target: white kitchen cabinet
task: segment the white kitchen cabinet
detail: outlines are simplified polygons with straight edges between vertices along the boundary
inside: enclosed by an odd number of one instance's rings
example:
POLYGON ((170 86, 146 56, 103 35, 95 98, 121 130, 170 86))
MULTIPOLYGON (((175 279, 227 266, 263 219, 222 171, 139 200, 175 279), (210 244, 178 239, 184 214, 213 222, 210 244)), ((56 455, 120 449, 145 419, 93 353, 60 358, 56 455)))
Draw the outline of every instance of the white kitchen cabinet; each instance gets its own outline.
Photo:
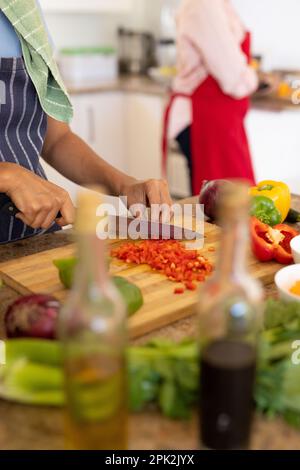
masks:
POLYGON ((290 187, 295 194, 300 194, 300 141, 299 137, 300 131, 300 110, 279 112, 251 110, 247 119, 247 127, 256 176, 257 180, 272 179, 285 181, 290 187))
POLYGON ((126 115, 125 122, 126 147, 127 151, 128 169, 129 174, 139 179, 162 178, 161 142, 164 102, 163 98, 159 96, 134 93, 125 93, 125 111, 126 115))
POLYGON ((84 0, 86 1, 78 0, 40 0, 40 3, 43 9, 47 12, 78 12, 82 13, 87 12, 110 12, 114 13, 129 12, 133 5, 133 0, 84 0))
MULTIPOLYGON (((127 171, 125 140, 124 115, 124 95, 120 92, 109 92, 105 93, 100 93, 82 94, 71 97, 74 108, 74 118, 71 126, 73 131, 77 134, 93 148, 95 152, 108 162, 122 171, 127 171)), ((75 201, 76 196, 79 187, 62 176, 43 162, 44 167, 48 178, 56 184, 66 189, 75 201)))
POLYGON ((72 129, 90 145, 101 157, 114 166, 123 171, 127 171, 126 158, 126 151, 124 141, 125 136, 124 119, 124 95, 120 92, 107 92, 103 93, 96 93, 76 95, 72 99, 74 107, 74 119, 72 125, 72 129))

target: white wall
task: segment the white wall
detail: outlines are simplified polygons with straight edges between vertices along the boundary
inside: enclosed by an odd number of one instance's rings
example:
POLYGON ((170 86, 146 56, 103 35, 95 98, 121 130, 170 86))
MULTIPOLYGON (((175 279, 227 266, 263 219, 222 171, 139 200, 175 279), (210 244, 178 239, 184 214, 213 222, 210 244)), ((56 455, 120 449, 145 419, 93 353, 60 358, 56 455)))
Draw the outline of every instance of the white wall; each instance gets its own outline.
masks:
POLYGON ((265 58, 264 64, 266 69, 279 68, 300 69, 300 0, 232 0, 246 23, 253 34, 253 49, 255 53, 262 54, 265 58))
MULTIPOLYGON (((46 16, 46 20, 54 43, 57 48, 95 45, 99 44, 104 45, 116 45, 117 41, 117 28, 120 26, 125 26, 137 29, 144 29, 153 25, 147 25, 146 16, 146 7, 145 9, 146 0, 133 0, 133 11, 129 14, 124 13, 118 14, 89 14, 61 13, 57 14, 49 12, 46 16)), ((151 2, 158 3, 161 0, 151 0, 151 2)), ((151 15, 149 19, 151 21, 151 15)))
MULTIPOLYGON (((253 49, 255 53, 265 55, 265 68, 300 68, 300 0, 231 0, 234 4, 253 33, 253 49)), ((94 15, 68 14, 48 14, 47 19, 54 41, 58 48, 65 46, 89 45, 98 44, 116 44, 116 30, 119 25, 130 26, 139 29, 147 28, 159 33, 159 14, 161 6, 168 2, 179 5, 180 0, 134 0, 134 7, 130 14, 113 15, 105 14, 94 15)))
POLYGON ((159 35, 160 14, 161 8, 167 2, 176 8, 181 0, 133 0, 133 6, 131 14, 75 14, 70 13, 64 14, 47 13, 46 19, 54 42, 57 48, 82 45, 105 44, 116 45, 116 30, 120 25, 136 29, 149 30, 159 35))

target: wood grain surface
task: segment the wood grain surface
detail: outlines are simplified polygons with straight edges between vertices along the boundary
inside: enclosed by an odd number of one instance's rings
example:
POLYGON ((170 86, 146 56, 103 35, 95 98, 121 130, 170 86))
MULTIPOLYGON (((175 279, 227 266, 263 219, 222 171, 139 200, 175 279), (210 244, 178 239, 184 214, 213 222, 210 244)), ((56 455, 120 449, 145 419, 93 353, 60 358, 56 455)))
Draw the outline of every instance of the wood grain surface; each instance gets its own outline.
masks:
MULTIPOLYGON (((197 292, 188 291, 181 295, 174 295, 174 288, 178 285, 170 281, 164 276, 153 271, 146 265, 129 265, 114 259, 111 264, 110 272, 124 277, 138 286, 142 291, 144 299, 144 307, 129 320, 129 330, 131 338, 139 337, 193 314, 197 304, 198 296, 197 292)), ((0 275, 5 283, 23 296, 30 293, 43 293, 53 295, 63 302, 66 300, 68 293, 63 287, 59 279, 57 268, 53 264, 54 260, 70 257, 76 255, 76 247, 74 243, 64 247, 53 249, 0 264, 0 275)), ((266 286, 272 283, 279 266, 275 263, 260 263, 249 254, 249 266, 254 277, 260 280, 266 286)), ((215 266, 220 236, 219 230, 215 225, 205 224, 205 245, 201 252, 215 266)), ((125 241, 112 240, 108 243, 112 246, 117 246, 125 241)))

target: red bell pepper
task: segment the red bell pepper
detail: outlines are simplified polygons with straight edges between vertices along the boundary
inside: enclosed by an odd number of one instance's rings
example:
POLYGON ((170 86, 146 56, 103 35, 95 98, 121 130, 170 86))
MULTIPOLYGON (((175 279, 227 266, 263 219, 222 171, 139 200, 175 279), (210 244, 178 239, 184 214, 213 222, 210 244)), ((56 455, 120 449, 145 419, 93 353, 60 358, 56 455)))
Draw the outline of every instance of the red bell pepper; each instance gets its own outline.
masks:
POLYGON ((290 244, 291 240, 300 234, 290 226, 282 224, 271 227, 263 223, 254 217, 251 219, 251 226, 252 248, 254 254, 259 261, 265 262, 274 260, 281 264, 291 264, 293 260, 290 244))

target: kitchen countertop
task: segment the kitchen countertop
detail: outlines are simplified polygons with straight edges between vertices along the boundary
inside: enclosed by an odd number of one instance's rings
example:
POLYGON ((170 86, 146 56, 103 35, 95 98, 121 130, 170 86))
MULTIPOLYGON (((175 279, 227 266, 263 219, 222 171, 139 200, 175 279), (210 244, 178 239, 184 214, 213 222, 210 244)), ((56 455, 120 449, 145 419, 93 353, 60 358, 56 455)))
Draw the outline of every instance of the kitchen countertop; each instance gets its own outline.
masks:
MULTIPOLYGON (((0 400, 0 450, 11 450, 20 449, 25 450, 56 449, 63 449, 63 423, 61 410, 17 405, 0 400)), ((196 413, 191 421, 172 421, 163 417, 154 409, 150 409, 145 412, 131 416, 130 423, 130 443, 132 449, 145 449, 154 450, 167 449, 189 450, 198 448, 197 431, 197 418, 196 413)), ((257 416, 254 423, 251 448, 255 449, 278 450, 300 450, 300 432, 291 428, 280 419, 270 420, 257 416)), ((58 233, 46 235, 8 245, 0 246, 0 256, 1 262, 40 252, 69 244, 72 240, 72 231, 63 231, 58 233)), ((136 344, 143 344, 154 336, 159 336, 179 340, 187 336, 193 336, 195 329, 195 315, 148 335, 135 341, 136 344)), ((3 323, 3 315, 8 304, 17 298, 17 293, 5 286, 0 291, 0 338, 4 336, 3 323)), ((293 203, 293 207, 300 209, 300 197, 295 197, 293 203)), ((273 285, 266 290, 269 295, 275 294, 275 286, 273 285)))
MULTIPOLYGON (((167 96, 169 89, 168 85, 157 82, 146 76, 121 76, 114 82, 105 84, 101 84, 94 82, 87 82, 83 85, 77 86, 73 84, 66 84, 69 92, 72 96, 83 94, 107 92, 114 92, 118 91, 158 96, 167 98, 167 96)), ((300 105, 296 105, 289 101, 274 97, 275 96, 259 96, 255 95, 251 101, 252 109, 267 111, 280 112, 288 110, 296 111, 300 110, 300 105)))
POLYGON ((168 91, 168 86, 164 84, 157 82, 146 76, 120 76, 116 81, 109 83, 98 84, 97 82, 87 82, 83 85, 77 86, 73 84, 66 84, 68 90, 71 95, 76 95, 86 93, 97 93, 113 91, 120 91, 127 92, 140 93, 161 96, 163 97, 167 95, 168 91))

